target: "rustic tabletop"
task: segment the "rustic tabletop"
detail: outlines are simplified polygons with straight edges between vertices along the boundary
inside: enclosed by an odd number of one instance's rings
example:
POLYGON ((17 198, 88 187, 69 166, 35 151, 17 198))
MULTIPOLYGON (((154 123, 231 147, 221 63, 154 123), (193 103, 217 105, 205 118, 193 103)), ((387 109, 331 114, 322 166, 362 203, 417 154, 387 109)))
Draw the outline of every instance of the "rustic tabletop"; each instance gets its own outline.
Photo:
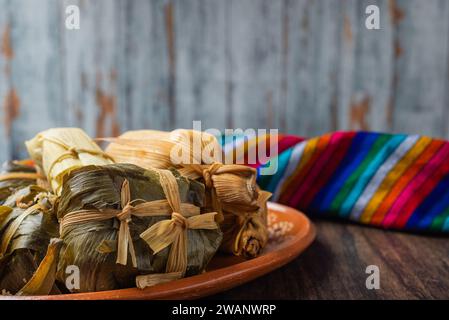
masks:
POLYGON ((399 232, 387 231, 356 225, 325 221, 314 221, 317 228, 317 237, 314 243, 299 257, 287 265, 267 275, 249 283, 212 297, 216 299, 436 299, 449 298, 449 243, 447 237, 416 235, 399 232), (371 265, 376 265, 379 269, 380 289, 367 289, 366 284, 367 277, 366 268, 371 265))

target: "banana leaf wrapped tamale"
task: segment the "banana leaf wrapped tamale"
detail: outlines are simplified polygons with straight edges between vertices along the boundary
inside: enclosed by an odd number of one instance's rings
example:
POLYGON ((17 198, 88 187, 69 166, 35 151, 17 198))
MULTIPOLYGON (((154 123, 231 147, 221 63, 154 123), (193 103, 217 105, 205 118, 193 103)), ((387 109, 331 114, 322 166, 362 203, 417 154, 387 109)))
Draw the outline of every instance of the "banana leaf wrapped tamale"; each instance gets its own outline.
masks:
POLYGON ((169 132, 147 130, 129 131, 117 138, 103 139, 112 143, 105 150, 117 163, 131 163, 146 168, 152 167, 166 169, 174 166, 179 172, 187 177, 203 181, 206 186, 207 193, 205 209, 219 212, 224 215, 220 226, 224 234, 221 250, 246 257, 256 257, 267 243, 268 235, 266 221, 266 203, 271 194, 258 188, 256 181, 256 171, 252 168, 241 165, 226 165, 221 163, 222 155, 222 150, 215 137, 204 132, 179 129, 169 132))
POLYGON ((78 266, 80 277, 80 287, 70 291, 77 292, 100 291, 137 286, 143 287, 199 273, 203 271, 221 243, 222 235, 215 220, 216 213, 199 214, 204 200, 204 185, 180 175, 176 170, 146 170, 131 164, 113 164, 102 166, 86 166, 73 170, 65 177, 57 212, 60 223, 60 232, 63 243, 58 264, 57 279, 64 283, 66 279, 65 269, 70 265, 78 266))
POLYGON ((44 177, 36 172, 36 169, 31 161, 27 160, 18 161, 14 160, 15 161, 7 161, 3 163, 2 168, 0 174, 0 204, 4 202, 7 198, 17 190, 22 188, 28 186, 39 183, 42 184, 43 182, 42 180, 44 177))
POLYGON ((41 132, 32 139, 25 142, 26 146, 31 157, 35 162, 40 171, 45 174, 52 190, 56 195, 60 195, 64 176, 77 168, 88 165, 104 165, 113 163, 112 159, 102 151, 100 147, 82 130, 78 128, 54 128, 41 132))
POLYGON ((53 211, 55 197, 39 186, 31 185, 19 190, 6 199, 5 206, 0 206, 0 292, 5 294, 36 295, 54 293, 59 293, 58 289, 54 285, 54 279, 56 268, 56 264, 60 243, 56 240, 50 241, 58 236, 58 223, 53 211))

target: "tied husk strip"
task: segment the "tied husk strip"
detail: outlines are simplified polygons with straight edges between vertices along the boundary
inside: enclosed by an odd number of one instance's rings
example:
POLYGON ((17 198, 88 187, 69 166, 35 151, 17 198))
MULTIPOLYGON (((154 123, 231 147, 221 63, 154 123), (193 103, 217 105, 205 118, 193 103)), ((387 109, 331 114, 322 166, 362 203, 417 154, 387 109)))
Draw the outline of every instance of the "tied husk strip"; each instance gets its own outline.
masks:
POLYGON ((171 245, 171 247, 166 267, 166 273, 181 272, 184 276, 187 266, 187 229, 217 229, 218 226, 215 220, 216 212, 205 213, 200 215, 196 215, 189 217, 184 217, 181 210, 178 187, 175 179, 172 173, 167 170, 159 170, 161 184, 168 201, 173 211, 170 220, 163 220, 153 225, 139 236, 150 246, 150 248, 156 253, 171 245))
MULTIPOLYGON (((64 237, 68 226, 92 221, 101 221, 116 218, 120 221, 120 225, 118 237, 117 263, 127 265, 128 249, 130 250, 133 267, 137 266, 133 244, 130 237, 128 224, 130 220, 131 216, 145 217, 154 216, 171 215, 171 207, 166 200, 157 200, 138 204, 133 207, 132 202, 125 202, 128 200, 122 195, 129 193, 129 185, 126 179, 122 186, 121 192, 122 196, 122 210, 111 209, 95 210, 81 210, 68 213, 60 220, 60 231, 61 237, 64 237)), ((184 203, 181 205, 183 212, 189 215, 199 214, 199 208, 189 203, 184 203)))
MULTIPOLYGON (((221 213, 222 203, 230 203, 236 205, 241 205, 245 208, 251 206, 255 206, 253 197, 257 195, 255 184, 255 179, 256 173, 255 169, 241 165, 226 165, 216 162, 210 165, 201 165, 193 164, 188 167, 192 170, 201 175, 207 188, 211 189, 212 193, 213 208, 218 207, 221 213)), ((181 174, 186 174, 185 170, 180 170, 181 174)))
POLYGON ((144 217, 171 216, 171 220, 163 220, 155 224, 141 234, 141 238, 145 240, 155 253, 172 244, 166 268, 168 272, 180 272, 184 274, 187 264, 187 251, 186 242, 181 239, 186 237, 186 229, 217 229, 218 227, 214 220, 215 213, 211 213, 200 215, 200 209, 192 204, 180 202, 178 186, 176 180, 171 172, 167 170, 159 170, 160 182, 167 199, 139 203, 135 204, 138 200, 131 201, 129 182, 125 179, 121 187, 121 210, 113 209, 93 210, 81 210, 67 213, 60 221, 60 227, 61 237, 63 237, 68 226, 75 224, 92 221, 99 221, 113 218, 117 218, 120 222, 120 226, 117 244, 117 258, 116 263, 127 265, 128 251, 131 256, 133 267, 137 266, 134 248, 129 231, 129 223, 132 216, 144 217))
POLYGON ((40 133, 30 140, 25 142, 30 155, 40 170, 39 172, 43 172, 46 176, 51 188, 56 195, 60 195, 64 176, 74 169, 88 165, 103 165, 115 163, 109 155, 105 154, 99 146, 82 130, 78 128, 53 128, 40 133))
POLYGON ((22 296, 29 295, 48 295, 51 291, 54 285, 55 281, 57 264, 59 252, 63 243, 61 239, 51 239, 47 251, 46 255, 40 263, 37 269, 30 280, 26 284, 16 295, 22 296))
POLYGON ((63 148, 67 150, 66 152, 62 153, 56 157, 47 170, 49 175, 50 175, 55 165, 65 159, 77 158, 79 154, 84 153, 89 154, 93 156, 100 156, 113 161, 113 158, 105 153, 101 150, 89 149, 84 148, 80 148, 73 146, 68 146, 63 142, 59 141, 55 138, 44 138, 45 141, 56 144, 63 148))
POLYGON ((16 172, 10 172, 12 173, 8 173, 0 174, 0 181, 4 181, 18 179, 31 180, 36 180, 45 178, 41 175, 36 173, 16 172))

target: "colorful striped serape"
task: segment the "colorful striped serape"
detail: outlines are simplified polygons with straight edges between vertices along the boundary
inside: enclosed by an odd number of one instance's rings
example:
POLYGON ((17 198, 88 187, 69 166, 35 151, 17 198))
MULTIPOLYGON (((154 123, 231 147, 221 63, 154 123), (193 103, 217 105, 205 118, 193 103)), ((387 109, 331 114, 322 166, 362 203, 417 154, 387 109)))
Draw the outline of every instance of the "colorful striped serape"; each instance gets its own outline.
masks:
MULTIPOLYGON (((336 132, 309 139, 285 135, 278 135, 278 171, 272 175, 260 175, 261 164, 252 165, 259 169, 258 182, 261 187, 274 193, 271 200, 297 208, 309 215, 324 217, 337 217, 384 228, 417 231, 449 232, 449 142, 424 136, 359 132, 336 132)), ((269 136, 260 139, 236 137, 229 143, 224 142, 224 150, 228 152, 237 145, 244 145, 247 153, 263 141, 268 142, 269 136)))

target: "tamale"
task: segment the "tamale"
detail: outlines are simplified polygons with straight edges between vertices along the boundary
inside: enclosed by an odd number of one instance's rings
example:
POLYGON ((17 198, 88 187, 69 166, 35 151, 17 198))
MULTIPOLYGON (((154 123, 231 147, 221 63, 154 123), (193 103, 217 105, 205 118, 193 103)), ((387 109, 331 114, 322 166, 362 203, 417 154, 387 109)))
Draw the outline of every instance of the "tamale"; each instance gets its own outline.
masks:
POLYGON ((214 210, 223 214, 223 220, 220 226, 225 236, 220 250, 251 258, 257 256, 266 244, 268 235, 266 223, 266 203, 271 193, 260 191, 256 183, 256 170, 242 165, 229 165, 221 163, 222 151, 216 137, 207 133, 191 130, 178 129, 171 132, 148 130, 129 131, 116 138, 103 139, 111 142, 105 151, 119 163, 131 163, 146 168, 152 167, 166 169, 174 166, 182 174, 193 179, 198 179, 205 183, 207 192, 205 210, 214 210))
POLYGON ((57 195, 61 195, 61 190, 63 177, 71 171, 77 168, 88 165, 104 165, 113 163, 110 157, 106 155, 96 143, 82 130, 78 128, 54 128, 39 133, 32 139, 25 142, 26 146, 31 157, 35 162, 39 169, 45 174, 53 192, 57 195))
POLYGON ((58 223, 53 211, 55 197, 39 186, 31 185, 19 190, 6 199, 5 206, 0 206, 0 292, 6 292, 10 294, 35 295, 59 291, 54 285, 54 277, 59 245, 55 240, 50 244, 52 238, 58 237, 58 223))
MULTIPOLYGON (((208 226, 200 226, 193 220, 207 218, 207 214, 199 214, 204 201, 204 185, 181 175, 175 170, 146 170, 131 164, 113 164, 102 166, 86 166, 73 170, 64 178, 62 192, 58 205, 57 214, 61 224, 61 237, 63 241, 57 271, 57 280, 65 284, 67 267, 73 265, 78 266, 80 278, 79 288, 67 288, 73 292, 84 292, 108 290, 138 286, 144 287, 152 283, 158 283, 176 278, 197 274, 203 271, 221 243, 222 234, 214 220, 209 222, 208 226), (171 187, 179 198, 180 206, 174 213, 161 178, 169 175, 171 182, 171 187), (173 256, 177 266, 182 259, 171 254, 178 248, 186 260, 185 271, 173 266, 173 256), (165 246, 160 243, 166 238, 176 234, 183 239, 175 249, 175 242, 165 246), (183 217, 188 210, 191 215, 183 217), (168 231, 163 229, 164 224, 168 227, 168 231)), ((209 214, 209 219, 215 216, 209 214)))
POLYGON ((17 190, 30 185, 36 184, 39 179, 43 177, 36 172, 36 168, 33 166, 31 162, 26 160, 22 161, 7 161, 3 163, 2 168, 0 174, 0 205, 12 194, 17 190))

